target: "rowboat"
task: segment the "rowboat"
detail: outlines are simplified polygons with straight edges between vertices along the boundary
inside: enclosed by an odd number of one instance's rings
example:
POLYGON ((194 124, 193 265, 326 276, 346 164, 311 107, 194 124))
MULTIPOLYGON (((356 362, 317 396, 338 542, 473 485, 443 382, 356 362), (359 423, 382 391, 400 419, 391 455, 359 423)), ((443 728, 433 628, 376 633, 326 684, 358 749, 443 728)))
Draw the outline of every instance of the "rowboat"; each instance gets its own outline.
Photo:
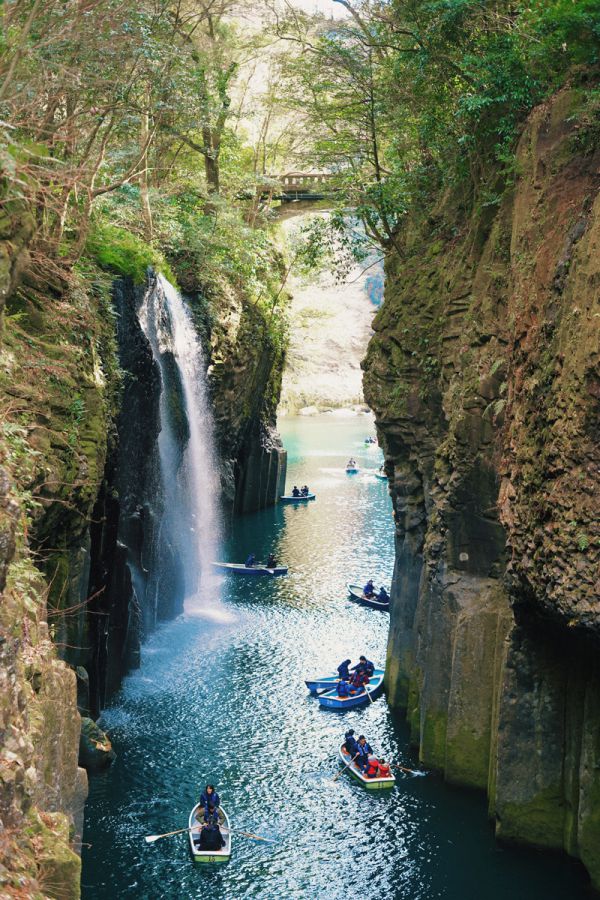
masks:
POLYGON ((312 493, 307 494, 298 496, 290 495, 281 495, 279 499, 282 502, 291 503, 295 503, 312 500, 316 499, 316 494, 312 493))
MULTIPOLYGON (((305 680, 305 684, 311 693, 315 694, 322 690, 331 690, 337 687, 340 680, 338 674, 332 674, 330 675, 321 676, 305 680)), ((384 675, 384 670, 375 668, 373 675, 384 675)))
POLYGON ((355 474, 359 472, 360 470, 358 466, 346 466, 345 470, 347 474, 355 474))
POLYGON ((350 584, 349 583, 348 588, 352 600, 364 606, 385 611, 389 611, 390 606, 389 602, 382 602, 374 598, 366 598, 360 585, 350 584))
POLYGON ((342 745, 339 750, 339 755, 343 763, 348 766, 347 770, 368 789, 375 790, 389 789, 395 786, 396 780, 393 774, 385 777, 381 777, 369 778, 361 771, 356 762, 351 762, 352 757, 345 752, 342 745))
POLYGON ((239 564, 215 562, 211 565, 218 571, 226 573, 239 574, 247 576, 263 576, 261 575, 277 576, 286 575, 288 572, 288 567, 279 566, 274 568, 268 568, 264 565, 258 564, 251 567, 239 564))
MULTIPOLYGON (((220 809, 223 818, 221 824, 222 833, 225 844, 221 850, 217 851, 201 851, 198 846, 200 829, 189 831, 189 835, 190 847, 194 862, 205 864, 213 864, 226 862, 230 859, 232 850, 231 843, 231 835, 229 819, 225 811, 221 806, 220 809)), ((189 819, 189 828, 202 824, 202 821, 197 818, 197 812, 200 808, 200 804, 196 804, 191 813, 189 819)))
POLYGON ((317 697, 321 706, 331 709, 342 710, 358 707, 370 702, 369 697, 374 701, 381 691, 383 683, 383 674, 382 670, 378 670, 381 674, 375 675, 371 677, 370 681, 360 693, 347 697, 339 697, 337 693, 337 689, 327 691, 317 697))
POLYGON ((376 478, 383 481, 387 481, 388 480, 388 476, 387 475, 383 473, 378 472, 374 474, 376 478))

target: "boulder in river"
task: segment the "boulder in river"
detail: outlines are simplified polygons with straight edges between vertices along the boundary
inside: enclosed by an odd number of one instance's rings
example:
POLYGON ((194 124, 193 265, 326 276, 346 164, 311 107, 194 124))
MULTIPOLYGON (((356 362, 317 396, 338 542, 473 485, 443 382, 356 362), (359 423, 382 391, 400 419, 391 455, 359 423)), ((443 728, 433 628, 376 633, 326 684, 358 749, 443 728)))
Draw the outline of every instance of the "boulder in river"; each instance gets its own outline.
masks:
POLYGON ((116 757, 110 740, 107 735, 91 718, 82 717, 79 756, 79 764, 89 771, 94 772, 100 771, 108 767, 116 757))

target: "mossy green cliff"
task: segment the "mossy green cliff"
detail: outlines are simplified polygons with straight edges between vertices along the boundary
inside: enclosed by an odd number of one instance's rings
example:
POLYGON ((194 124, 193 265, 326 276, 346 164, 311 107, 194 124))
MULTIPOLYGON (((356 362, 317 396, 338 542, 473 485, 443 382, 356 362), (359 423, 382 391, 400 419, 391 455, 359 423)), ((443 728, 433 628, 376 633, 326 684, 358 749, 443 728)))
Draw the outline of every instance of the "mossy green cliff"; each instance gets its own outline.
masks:
MULTIPOLYGON (((0 279, 7 290, 0 347, 0 406, 2 429, 0 453, 0 688, 0 895, 14 898, 79 897, 79 843, 88 776, 78 761, 91 771, 112 761, 110 741, 92 722, 127 670, 139 663, 141 640, 161 620, 177 613, 177 603, 148 602, 135 579, 152 536, 160 499, 153 493, 160 377, 136 315, 145 287, 88 257, 70 272, 56 268, 43 281, 30 265, 26 246, 32 231, 19 224, 0 259, 0 279)), ((198 288, 189 295, 207 348, 226 495, 237 508, 254 508, 275 501, 286 458, 272 429, 280 385, 284 341, 262 309, 224 283, 209 299, 198 288)))
POLYGON ((600 759, 598 642, 600 629, 600 527, 597 516, 600 481, 600 216, 597 105, 587 83, 574 83, 531 113, 516 151, 514 178, 492 205, 470 203, 449 190, 421 220, 406 223, 399 250, 387 262, 387 293, 364 364, 366 397, 376 414, 394 506, 397 551, 387 668, 388 699, 406 712, 423 763, 443 769, 447 780, 488 790, 490 810, 499 838, 565 850, 583 861, 595 885, 600 888, 600 759))

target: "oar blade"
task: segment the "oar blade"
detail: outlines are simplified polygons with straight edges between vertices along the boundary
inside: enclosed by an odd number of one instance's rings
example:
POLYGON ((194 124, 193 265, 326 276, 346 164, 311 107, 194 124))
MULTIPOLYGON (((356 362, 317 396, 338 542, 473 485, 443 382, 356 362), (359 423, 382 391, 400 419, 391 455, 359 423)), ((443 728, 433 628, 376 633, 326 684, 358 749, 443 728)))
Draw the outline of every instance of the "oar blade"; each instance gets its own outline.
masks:
POLYGON ((152 843, 159 839, 162 835, 149 835, 151 836, 146 836, 145 839, 146 843, 152 843))

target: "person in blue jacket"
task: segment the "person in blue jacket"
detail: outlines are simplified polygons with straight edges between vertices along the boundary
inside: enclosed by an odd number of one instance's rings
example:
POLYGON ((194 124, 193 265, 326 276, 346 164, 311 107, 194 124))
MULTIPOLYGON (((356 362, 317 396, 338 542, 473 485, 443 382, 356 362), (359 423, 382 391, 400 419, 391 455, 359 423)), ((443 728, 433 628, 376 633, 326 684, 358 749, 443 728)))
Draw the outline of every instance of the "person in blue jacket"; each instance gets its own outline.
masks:
POLYGON ((390 599, 389 595, 386 590, 384 586, 381 586, 378 594, 377 599, 381 602, 389 603, 390 599))
POLYGON ((350 679, 350 674, 349 667, 352 659, 346 659, 337 667, 337 671, 339 675, 340 679, 350 679))
POLYGON ((296 485, 294 485, 292 492, 292 496, 295 497, 299 497, 301 496, 301 492, 300 491, 296 485))
POLYGON ((371 578, 364 587, 363 590, 363 594, 366 598, 370 598, 374 596, 375 592, 373 580, 371 578))
POLYGON ((214 821, 219 819, 220 798, 213 784, 207 784, 200 798, 200 808, 199 812, 203 815, 205 822, 214 821))
POLYGON ((250 553, 248 557, 245 562, 245 567, 254 567, 255 565, 256 557, 254 553, 250 553))
POLYGON ((360 769, 364 771, 368 767, 369 755, 372 755, 373 751, 369 744, 368 744, 364 735, 360 735, 358 741, 357 748, 358 756, 356 761, 360 769))
POLYGON ((338 696, 342 698, 350 696, 351 691, 350 686, 347 679, 343 678, 337 683, 337 692, 338 696))
POLYGON ((356 755, 358 751, 358 744, 354 735, 355 734, 354 729, 349 729, 345 734, 344 741, 344 745, 348 754, 352 757, 356 755))
POLYGON ((372 677, 375 668, 373 663, 367 659, 363 654, 359 658, 359 663, 352 667, 352 671, 363 674, 368 678, 372 677))

